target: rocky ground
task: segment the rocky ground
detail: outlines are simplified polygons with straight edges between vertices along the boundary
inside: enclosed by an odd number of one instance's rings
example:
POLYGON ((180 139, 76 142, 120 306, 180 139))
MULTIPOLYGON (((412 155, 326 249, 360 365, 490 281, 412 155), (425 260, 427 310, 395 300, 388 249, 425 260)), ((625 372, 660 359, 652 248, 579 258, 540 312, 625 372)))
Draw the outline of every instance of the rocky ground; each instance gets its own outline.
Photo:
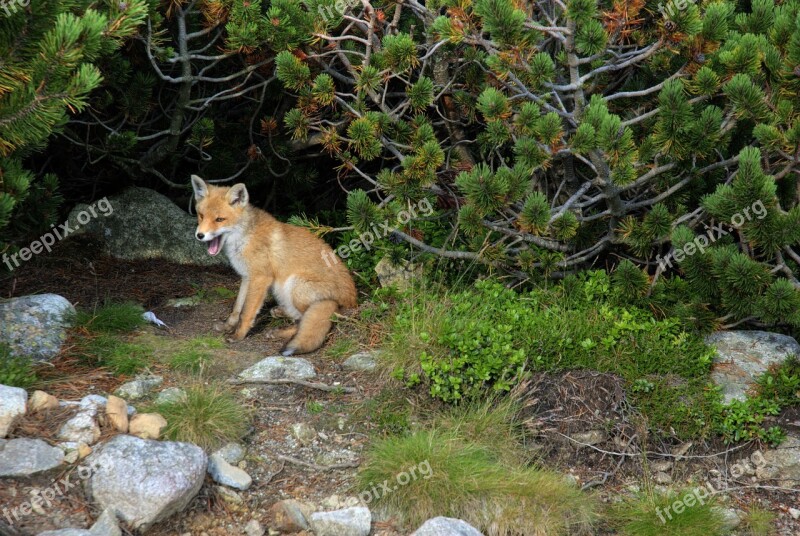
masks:
MULTIPOLYGON (((356 471, 371 437, 382 425, 373 402, 398 388, 371 368, 368 356, 347 361, 354 353, 374 351, 379 338, 374 325, 345 321, 339 322, 322 350, 302 357, 316 374, 307 378, 302 368, 276 362, 261 378, 298 378, 321 385, 251 383, 239 375, 250 367, 279 352, 281 342, 269 339, 268 328, 279 322, 266 316, 246 340, 216 351, 208 376, 235 383, 240 398, 253 412, 252 428, 241 443, 243 453, 225 459, 253 479, 246 490, 222 484, 206 473, 195 496, 175 514, 147 529, 147 535, 211 535, 279 533, 299 529, 316 512, 345 511, 357 525, 359 500, 354 488, 356 471)), ((573 372, 558 376, 536 376, 527 387, 526 425, 532 433, 530 448, 544 464, 568 473, 576 485, 598 492, 605 501, 651 486, 672 487, 704 485, 725 493, 723 504, 732 526, 740 522, 741 513, 756 504, 777 514, 776 535, 800 534, 800 494, 796 491, 800 477, 800 440, 792 436, 775 451, 754 443, 729 447, 720 444, 686 443, 655 444, 631 424, 619 379, 589 372, 573 372)), ((236 275, 221 267, 187 268, 159 261, 113 261, 100 255, 85 256, 82 247, 62 250, 32 266, 24 275, 1 282, 0 293, 3 297, 53 291, 80 305, 110 297, 135 300, 154 312, 169 328, 146 327, 138 336, 165 343, 211 333, 212 322, 226 316, 233 300, 214 291, 220 288, 237 289, 236 275), (174 298, 192 298, 177 303, 174 298)), ((56 496, 51 507, 35 509, 14 526, 20 535, 70 527, 88 527, 103 514, 77 485, 56 496)), ((78 401, 90 394, 110 394, 131 379, 87 374, 60 382, 54 373, 46 389, 60 399, 78 401)), ((53 475, 2 479, 0 506, 12 510, 68 474, 66 468, 53 475)), ((41 437, 52 443, 56 431, 77 409, 67 406, 46 418, 30 414, 14 425, 9 438, 41 437)), ((154 364, 150 372, 163 378, 143 400, 127 400, 133 406, 144 404, 164 390, 181 387, 181 376, 154 364)), ((371 509, 371 535, 407 534, 390 515, 371 509)), ((426 397, 406 393, 417 414, 425 414, 426 397)), ((116 436, 106 425, 100 427, 99 445, 116 436)), ((796 416, 783 415, 786 424, 798 425, 796 416)))

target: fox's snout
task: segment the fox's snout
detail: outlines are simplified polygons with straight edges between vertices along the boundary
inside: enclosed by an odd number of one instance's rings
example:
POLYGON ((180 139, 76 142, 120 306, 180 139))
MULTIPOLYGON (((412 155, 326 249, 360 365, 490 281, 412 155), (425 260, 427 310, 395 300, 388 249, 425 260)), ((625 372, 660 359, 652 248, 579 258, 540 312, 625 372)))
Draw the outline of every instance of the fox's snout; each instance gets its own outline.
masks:
POLYGON ((196 237, 197 239, 202 241, 204 238, 205 234, 201 232, 197 232, 196 235, 196 237))

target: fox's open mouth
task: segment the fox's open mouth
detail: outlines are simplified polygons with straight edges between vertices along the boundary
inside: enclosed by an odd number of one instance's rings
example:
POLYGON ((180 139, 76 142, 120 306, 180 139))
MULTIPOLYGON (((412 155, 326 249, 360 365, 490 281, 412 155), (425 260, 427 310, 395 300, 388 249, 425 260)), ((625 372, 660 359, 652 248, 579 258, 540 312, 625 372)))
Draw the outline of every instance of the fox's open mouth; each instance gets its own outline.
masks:
POLYGON ((208 253, 213 256, 216 256, 219 252, 221 248, 221 237, 217 236, 210 241, 208 245, 208 253))

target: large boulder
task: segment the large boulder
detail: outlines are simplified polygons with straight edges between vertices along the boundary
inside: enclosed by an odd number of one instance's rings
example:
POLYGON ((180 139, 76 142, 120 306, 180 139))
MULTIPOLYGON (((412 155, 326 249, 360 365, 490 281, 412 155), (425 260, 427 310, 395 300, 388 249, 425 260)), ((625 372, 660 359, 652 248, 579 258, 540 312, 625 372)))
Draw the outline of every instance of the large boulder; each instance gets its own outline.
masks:
POLYGON ((217 265, 226 263, 225 255, 213 256, 208 254, 205 246, 195 239, 196 218, 190 215, 160 193, 146 188, 133 187, 116 196, 106 199, 103 205, 98 202, 92 207, 78 204, 71 212, 68 219, 74 235, 84 233, 94 235, 107 253, 118 258, 132 260, 159 258, 182 264, 217 265), (90 214, 91 207, 98 216, 89 218, 81 214, 90 214))
POLYGON ((706 342, 716 348, 717 352, 711 374, 712 381, 720 387, 726 404, 734 400, 745 400, 747 392, 757 378, 767 370, 770 365, 783 363, 791 355, 800 356, 800 344, 792 337, 772 332, 739 330, 741 331, 726 331, 713 333, 706 338, 706 342))
POLYGON ((41 439, 18 438, 10 440, 0 439, 0 477, 26 477, 49 471, 61 466, 64 459, 64 453, 60 448, 51 446, 41 439))
POLYGON ((127 523, 134 529, 144 532, 153 524, 185 508, 202 486, 207 466, 207 456, 200 447, 186 443, 146 440, 126 435, 119 435, 99 447, 87 459, 85 463, 94 469, 86 484, 87 495, 99 508, 113 510, 119 519, 127 523))
POLYGON ((67 335, 66 330, 69 326, 70 319, 75 313, 75 307, 65 298, 55 294, 43 294, 19 297, 0 301, 0 344, 5 344, 9 346, 12 356, 28 357, 40 361, 50 360, 58 354, 67 335))

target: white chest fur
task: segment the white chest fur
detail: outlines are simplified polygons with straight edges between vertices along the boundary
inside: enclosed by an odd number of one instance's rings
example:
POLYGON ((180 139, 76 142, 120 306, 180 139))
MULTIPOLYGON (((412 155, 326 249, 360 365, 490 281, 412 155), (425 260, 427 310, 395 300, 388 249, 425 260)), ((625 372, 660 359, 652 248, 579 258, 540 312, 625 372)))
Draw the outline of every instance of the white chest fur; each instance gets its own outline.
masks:
POLYGON ((247 241, 240 231, 235 230, 228 233, 225 239, 224 248, 225 253, 232 266, 240 276, 245 277, 248 275, 247 265, 245 262, 243 251, 247 241))
POLYGON ((297 278, 295 275, 291 275, 282 282, 275 281, 272 286, 272 290, 274 298, 287 314, 295 319, 299 319, 302 315, 294 305, 292 295, 293 290, 297 282, 297 278))

